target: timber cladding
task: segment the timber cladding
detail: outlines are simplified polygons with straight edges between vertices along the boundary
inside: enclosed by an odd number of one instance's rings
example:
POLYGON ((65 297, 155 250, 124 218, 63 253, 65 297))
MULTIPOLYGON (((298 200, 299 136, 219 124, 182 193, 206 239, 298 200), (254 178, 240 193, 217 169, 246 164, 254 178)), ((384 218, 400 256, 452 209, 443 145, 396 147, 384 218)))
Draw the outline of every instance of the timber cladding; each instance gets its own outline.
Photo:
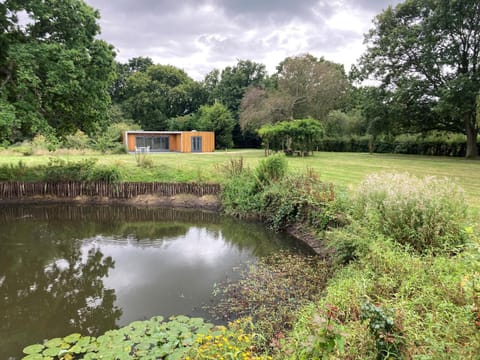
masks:
POLYGON ((63 198, 73 198, 81 196, 100 197, 106 197, 116 199, 127 199, 142 195, 173 196, 183 194, 199 196, 212 195, 220 195, 221 190, 221 186, 217 184, 179 183, 167 183, 153 182, 139 183, 128 182, 118 183, 69 181, 67 182, 0 182, 0 199, 19 199, 38 196, 53 196, 63 198))
POLYGON ((123 142, 129 152, 134 152, 138 151, 147 152, 213 152, 215 149, 215 133, 208 131, 126 131, 123 135, 123 142))

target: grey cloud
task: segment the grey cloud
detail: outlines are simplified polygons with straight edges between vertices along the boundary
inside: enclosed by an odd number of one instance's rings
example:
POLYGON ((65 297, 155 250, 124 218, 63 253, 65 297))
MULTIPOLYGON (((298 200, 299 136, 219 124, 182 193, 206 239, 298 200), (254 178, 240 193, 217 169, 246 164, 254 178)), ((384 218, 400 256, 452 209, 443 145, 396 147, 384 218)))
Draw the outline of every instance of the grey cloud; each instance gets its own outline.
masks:
POLYGON ((309 31, 299 39, 305 52, 309 52, 321 57, 323 52, 332 52, 346 46, 349 42, 358 40, 361 35, 355 32, 329 28, 325 21, 340 10, 360 10, 365 17, 365 23, 369 23, 375 15, 390 4, 397 4, 399 0, 260 0, 85 0, 89 5, 100 10, 102 33, 100 37, 113 44, 119 51, 118 59, 123 62, 134 56, 151 56, 156 62, 172 63, 176 61, 186 63, 186 59, 192 59, 185 70, 197 74, 205 74, 215 67, 222 67, 226 63, 234 64, 237 59, 249 59, 261 61, 273 53, 291 56, 288 47, 297 40, 284 33, 280 37, 275 30, 284 29, 293 23, 308 27, 309 31), (206 16, 202 9, 208 5, 214 10, 206 16), (246 31, 253 31, 258 36, 246 38, 246 31), (285 35, 290 40, 290 44, 285 44, 285 35), (192 63, 198 53, 198 63, 192 63))

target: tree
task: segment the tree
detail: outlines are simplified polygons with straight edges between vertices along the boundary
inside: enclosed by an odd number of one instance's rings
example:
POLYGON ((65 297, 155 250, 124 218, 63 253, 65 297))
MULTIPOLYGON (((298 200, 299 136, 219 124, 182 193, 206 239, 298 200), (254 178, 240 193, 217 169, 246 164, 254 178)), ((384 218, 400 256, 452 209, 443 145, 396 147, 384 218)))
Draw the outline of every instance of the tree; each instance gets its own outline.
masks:
POLYGON ((309 54, 293 57, 288 57, 277 66, 278 90, 291 98, 290 106, 292 118, 296 119, 310 116, 316 119, 324 119, 330 111, 341 107, 347 98, 350 85, 342 65, 331 62, 321 58, 319 59, 309 54))
POLYGON ((316 58, 311 55, 307 54, 300 56, 287 58, 279 64, 275 78, 276 87, 267 89, 249 88, 246 92, 241 104, 240 124, 244 130, 250 127, 257 129, 264 124, 277 122, 288 119, 298 119, 308 117, 325 120, 328 114, 332 110, 341 108, 347 101, 350 85, 342 65, 316 58))
POLYGON ((167 122, 168 119, 189 114, 195 112, 206 100, 206 94, 201 85, 193 80, 182 70, 170 65, 153 65, 148 67, 145 71, 135 71, 127 78, 125 87, 123 91, 123 100, 121 104, 123 109, 128 116, 141 125, 144 130, 164 130, 168 127, 167 122))
MULTIPOLYGON (((360 78, 364 79, 369 76, 381 81, 382 86, 395 94, 399 108, 409 111, 413 109, 414 115, 418 116, 421 111, 432 109, 436 116, 430 116, 429 121, 434 120, 430 127, 455 131, 460 129, 466 134, 467 144, 467 157, 478 157, 477 138, 478 134, 477 101, 480 89, 480 2, 476 0, 407 0, 394 8, 389 7, 375 18, 375 27, 365 36, 369 48, 360 61, 360 78)), ((422 119, 417 118, 413 126, 421 127, 422 119)))
POLYGON ((91 133, 107 125, 110 100, 108 91, 114 75, 113 61, 114 57, 113 47, 103 41, 94 38, 99 32, 98 19, 100 14, 80 0, 66 0, 62 1, 48 0, 6 0, 0 8, 0 25, 3 31, 0 35, 2 50, 0 57, 0 87, 2 91, 2 100, 14 108, 16 129, 19 133, 9 139, 32 137, 37 133, 48 135, 62 135, 73 133, 78 129, 91 133), (28 15, 28 20, 25 26, 17 26, 19 12, 28 15))
POLYGON ((242 131, 239 124, 239 114, 240 104, 247 89, 252 86, 263 88, 268 83, 265 65, 248 60, 239 60, 235 66, 228 66, 220 72, 216 69, 207 74, 203 83, 205 88, 209 93, 209 99, 208 103, 212 104, 217 101, 225 105, 235 119, 235 126, 233 132, 233 138, 236 146, 243 146, 250 145, 255 142, 254 135, 247 130, 242 131))
POLYGON ((231 113, 223 104, 217 102, 212 105, 205 105, 201 106, 198 112, 197 117, 198 130, 211 131, 215 131, 215 145, 217 149, 233 148, 233 142, 232 133, 235 123, 235 121, 231 113))

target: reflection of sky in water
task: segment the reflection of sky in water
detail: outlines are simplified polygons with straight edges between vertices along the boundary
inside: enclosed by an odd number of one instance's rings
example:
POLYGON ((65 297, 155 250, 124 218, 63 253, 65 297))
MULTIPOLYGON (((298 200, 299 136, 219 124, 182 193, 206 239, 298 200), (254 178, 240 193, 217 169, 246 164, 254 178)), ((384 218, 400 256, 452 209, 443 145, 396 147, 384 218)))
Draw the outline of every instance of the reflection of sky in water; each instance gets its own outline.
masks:
POLYGON ((92 247, 99 248, 105 257, 109 256, 113 258, 115 266, 104 280, 105 288, 114 288, 117 296, 116 305, 122 308, 123 314, 118 325, 123 325, 135 320, 147 318, 157 315, 168 316, 178 314, 191 314, 195 306, 208 302, 214 283, 225 280, 232 272, 233 267, 252 258, 251 251, 246 249, 241 250, 233 243, 225 241, 221 231, 214 231, 198 227, 190 227, 184 236, 137 241, 131 238, 120 239, 115 237, 97 237, 83 241, 82 252, 84 258, 92 247))

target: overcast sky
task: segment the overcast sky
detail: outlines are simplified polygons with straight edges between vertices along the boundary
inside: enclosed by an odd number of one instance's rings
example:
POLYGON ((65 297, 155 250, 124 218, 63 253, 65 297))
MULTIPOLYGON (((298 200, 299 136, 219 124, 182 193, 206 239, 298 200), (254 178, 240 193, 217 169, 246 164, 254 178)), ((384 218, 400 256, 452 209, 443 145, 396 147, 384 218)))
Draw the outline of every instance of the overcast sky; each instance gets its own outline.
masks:
POLYGON ((251 60, 265 64, 269 73, 273 73, 277 64, 286 57, 307 53, 344 64, 347 72, 363 52, 363 36, 371 27, 374 16, 390 5, 395 5, 400 0, 84 0, 101 13, 101 37, 116 47, 118 61, 125 62, 132 57, 145 56, 151 57, 155 63, 173 65, 183 69, 196 80, 202 80, 205 74, 215 68, 222 69, 229 65, 235 65, 238 59, 251 60))

